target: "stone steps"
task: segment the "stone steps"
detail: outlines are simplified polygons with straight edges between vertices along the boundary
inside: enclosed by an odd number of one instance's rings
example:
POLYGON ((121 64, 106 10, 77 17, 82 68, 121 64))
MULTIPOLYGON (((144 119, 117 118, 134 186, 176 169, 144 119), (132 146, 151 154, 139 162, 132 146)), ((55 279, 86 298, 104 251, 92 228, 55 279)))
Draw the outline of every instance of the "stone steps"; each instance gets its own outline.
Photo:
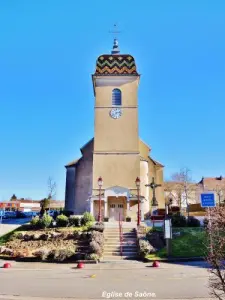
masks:
POLYGON ((104 232, 104 236, 105 240, 104 247, 103 261, 119 261, 129 259, 137 259, 137 240, 136 231, 134 227, 131 227, 131 225, 129 222, 129 227, 125 228, 122 228, 122 243, 120 240, 120 233, 118 225, 118 223, 116 228, 105 228, 104 232), (122 244, 122 257, 120 252, 121 250, 121 242, 122 244))

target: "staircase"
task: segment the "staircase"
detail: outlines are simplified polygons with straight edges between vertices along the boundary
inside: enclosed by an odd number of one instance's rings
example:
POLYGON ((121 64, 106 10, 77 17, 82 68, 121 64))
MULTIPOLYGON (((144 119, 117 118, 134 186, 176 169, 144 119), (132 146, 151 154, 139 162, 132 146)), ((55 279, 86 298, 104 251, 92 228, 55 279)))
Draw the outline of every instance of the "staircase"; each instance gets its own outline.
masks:
POLYGON ((103 261, 116 261, 137 259, 137 239, 136 232, 134 226, 131 225, 133 224, 124 223, 124 225, 122 225, 122 242, 120 242, 120 232, 118 223, 111 224, 109 223, 105 226, 104 235, 105 240, 104 245, 104 250, 103 261))

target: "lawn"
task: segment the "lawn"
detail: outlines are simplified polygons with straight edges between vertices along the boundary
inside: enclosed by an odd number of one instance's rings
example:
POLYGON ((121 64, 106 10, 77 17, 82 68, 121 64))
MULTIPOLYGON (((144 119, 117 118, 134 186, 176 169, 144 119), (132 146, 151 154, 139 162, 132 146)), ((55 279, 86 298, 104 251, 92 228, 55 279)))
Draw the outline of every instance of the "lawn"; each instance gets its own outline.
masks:
MULTIPOLYGON (((189 258, 196 257, 204 257, 206 254, 206 246, 207 242, 206 233, 203 228, 191 228, 185 227, 187 228, 173 228, 173 233, 180 233, 180 236, 174 237, 172 240, 172 257, 177 258, 185 257, 189 258)), ((157 259, 166 258, 167 256, 166 248, 164 248, 154 253, 156 254, 150 254, 145 258, 152 259, 157 259)))

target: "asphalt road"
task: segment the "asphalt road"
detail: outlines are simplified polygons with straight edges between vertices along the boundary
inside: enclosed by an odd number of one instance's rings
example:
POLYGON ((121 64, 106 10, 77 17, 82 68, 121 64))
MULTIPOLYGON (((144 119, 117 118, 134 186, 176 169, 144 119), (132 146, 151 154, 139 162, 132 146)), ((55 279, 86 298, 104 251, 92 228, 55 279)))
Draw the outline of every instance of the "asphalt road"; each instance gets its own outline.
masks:
POLYGON ((84 269, 76 269, 74 265, 38 264, 13 263, 11 269, 0 269, 0 299, 12 299, 9 295, 16 295, 16 299, 20 300, 20 298, 26 300, 26 297, 42 297, 39 299, 54 298, 91 299, 190 299, 201 298, 209 299, 208 282, 208 272, 204 263, 195 263, 191 266, 186 264, 161 264, 160 268, 152 268, 151 264, 135 263, 86 265, 84 269))

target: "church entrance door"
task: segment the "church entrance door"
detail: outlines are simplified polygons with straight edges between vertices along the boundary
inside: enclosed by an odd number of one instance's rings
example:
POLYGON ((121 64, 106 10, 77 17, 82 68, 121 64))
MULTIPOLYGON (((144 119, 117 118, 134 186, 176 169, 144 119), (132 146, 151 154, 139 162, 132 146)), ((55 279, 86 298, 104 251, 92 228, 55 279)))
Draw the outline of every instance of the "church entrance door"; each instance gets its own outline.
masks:
POLYGON ((110 203, 109 208, 109 217, 110 221, 119 221, 119 217, 120 217, 122 222, 124 219, 124 204, 122 203, 110 203))

